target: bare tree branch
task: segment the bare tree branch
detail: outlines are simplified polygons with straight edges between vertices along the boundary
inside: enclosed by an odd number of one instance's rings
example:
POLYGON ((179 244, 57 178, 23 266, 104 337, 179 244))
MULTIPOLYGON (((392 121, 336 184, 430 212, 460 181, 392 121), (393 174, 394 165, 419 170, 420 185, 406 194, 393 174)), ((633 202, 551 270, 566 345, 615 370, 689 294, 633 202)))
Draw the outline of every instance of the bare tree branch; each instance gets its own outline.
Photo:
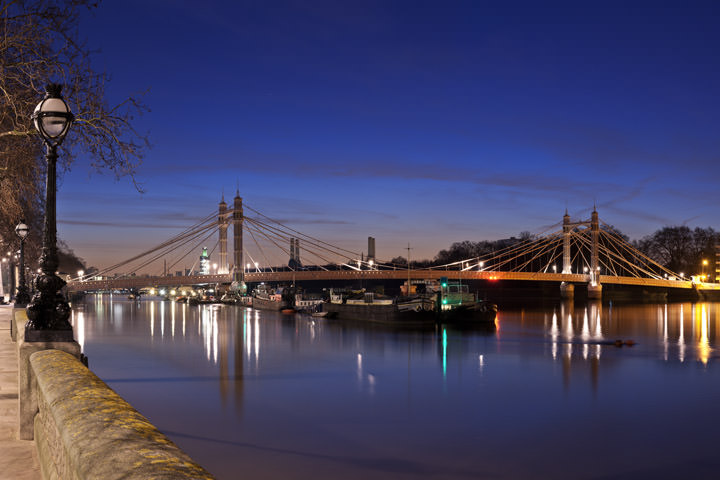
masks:
POLYGON ((79 14, 98 7, 98 2, 91 0, 0 0, 0 239, 13 238, 12 230, 20 218, 39 228, 43 202, 45 168, 42 145, 29 117, 42 97, 45 85, 50 82, 63 84, 63 95, 77 119, 63 145, 60 168, 68 170, 79 154, 89 158, 94 170, 111 170, 117 178, 128 176, 139 191, 142 191, 134 176, 149 145, 147 133, 138 132, 133 123, 135 117, 149 111, 141 101, 142 95, 129 97, 116 105, 107 104, 105 87, 110 77, 104 72, 96 72, 91 66, 91 52, 79 38, 79 14))

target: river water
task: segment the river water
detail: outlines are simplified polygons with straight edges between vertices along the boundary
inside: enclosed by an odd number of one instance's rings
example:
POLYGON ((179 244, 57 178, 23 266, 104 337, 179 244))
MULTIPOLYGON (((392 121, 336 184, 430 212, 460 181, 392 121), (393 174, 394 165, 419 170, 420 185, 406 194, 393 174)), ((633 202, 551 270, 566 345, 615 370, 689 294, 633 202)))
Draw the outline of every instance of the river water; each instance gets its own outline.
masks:
POLYGON ((318 479, 615 478, 720 478, 717 441, 720 436, 720 364, 719 360, 720 303, 619 305, 581 303, 499 311, 495 329, 463 330, 442 327, 419 330, 405 330, 229 306, 192 306, 147 298, 137 303, 118 295, 96 295, 72 306, 75 334, 89 358, 91 369, 192 457, 220 479, 318 479), (634 346, 611 344, 616 340, 636 342, 634 346))

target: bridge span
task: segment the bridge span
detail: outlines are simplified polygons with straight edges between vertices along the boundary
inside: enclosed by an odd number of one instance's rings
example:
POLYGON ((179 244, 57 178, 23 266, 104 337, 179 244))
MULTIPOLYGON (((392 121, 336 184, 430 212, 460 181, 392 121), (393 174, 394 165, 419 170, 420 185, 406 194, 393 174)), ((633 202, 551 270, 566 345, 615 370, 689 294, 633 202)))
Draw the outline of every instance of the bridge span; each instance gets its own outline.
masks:
MULTIPOLYGON (((468 271, 428 269, 408 270, 349 270, 257 272, 244 274, 246 283, 288 283, 298 281, 406 280, 437 280, 444 277, 454 280, 474 280, 497 281, 501 280, 568 283, 575 284, 590 284, 591 276, 586 274, 548 273, 538 272, 468 271)), ((68 291, 93 291, 166 287, 197 285, 213 285, 220 284, 229 285, 232 281, 232 274, 209 275, 130 277, 102 280, 70 281, 67 286, 68 291)), ((668 279, 599 275, 599 284, 629 285, 664 288, 707 290, 720 290, 720 284, 668 279)))
MULTIPOLYGON (((561 296, 572 298, 575 286, 587 286, 588 298, 601 298, 603 285, 636 286, 663 289, 706 291, 720 291, 720 284, 706 283, 704 267, 701 275, 675 273, 638 250, 610 226, 600 221, 598 213, 594 207, 589 219, 573 220, 566 210, 561 223, 540 234, 510 240, 497 248, 468 250, 470 258, 428 268, 408 268, 396 263, 375 258, 374 238, 370 237, 367 256, 331 244, 288 227, 243 204, 238 191, 230 208, 222 199, 217 212, 173 238, 139 255, 94 274, 101 278, 107 274, 137 261, 141 262, 132 272, 140 272, 153 262, 163 260, 163 274, 155 276, 125 275, 109 279, 93 280, 82 276, 69 281, 67 289, 71 291, 87 291, 204 285, 230 285, 233 281, 281 283, 316 281, 321 282, 375 280, 379 281, 436 280, 442 277, 468 281, 515 281, 559 284, 561 296), (195 264, 184 272, 194 274, 169 276, 165 258, 181 246, 195 242, 190 251, 197 251, 198 245, 205 243, 215 232, 219 232, 219 263, 214 264, 216 274, 210 274, 208 249, 204 248, 200 258, 201 268, 195 270, 195 264), (258 268, 259 264, 243 246, 243 228, 247 230, 257 249, 256 254, 265 257, 266 265, 282 265, 283 261, 271 263, 257 238, 263 239, 291 258, 286 266, 258 268), (229 263, 227 229, 233 225, 233 262, 229 263), (299 239, 303 237, 305 257, 301 257, 299 239), (245 209, 255 213, 256 218, 245 216, 245 209), (289 241, 289 251, 284 248, 289 241)), ((405 265, 409 267, 410 245, 405 265)), ((177 260, 169 264, 170 268, 178 264, 177 260)))

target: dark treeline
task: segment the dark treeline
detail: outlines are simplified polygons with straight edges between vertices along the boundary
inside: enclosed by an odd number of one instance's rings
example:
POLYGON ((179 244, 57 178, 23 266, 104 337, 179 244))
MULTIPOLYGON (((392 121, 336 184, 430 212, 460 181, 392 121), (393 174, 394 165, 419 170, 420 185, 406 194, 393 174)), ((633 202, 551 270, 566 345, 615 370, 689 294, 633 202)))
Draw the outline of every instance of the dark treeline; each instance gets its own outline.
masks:
POLYGON ((696 228, 692 230, 685 226, 675 226, 663 228, 633 244, 636 248, 660 264, 675 272, 682 272, 688 275, 699 275, 706 274, 710 280, 715 279, 716 246, 720 240, 720 234, 711 228, 696 228))
MULTIPOLYGON (((720 235, 712 228, 697 228, 693 230, 685 226, 665 227, 639 240, 631 240, 625 235, 612 227, 602 226, 606 238, 613 237, 622 239, 626 244, 642 253, 639 255, 621 246, 615 241, 601 241, 605 248, 605 253, 601 252, 601 264, 609 264, 611 256, 617 265, 619 256, 634 264, 644 263, 643 255, 662 266, 676 273, 682 273, 686 276, 706 274, 708 280, 715 280, 715 253, 716 245, 720 240, 720 235)), ((542 255, 536 255, 531 249, 537 243, 539 252, 541 243, 548 240, 535 237, 528 232, 522 232, 519 236, 492 241, 484 240, 455 242, 447 249, 440 250, 434 259, 411 260, 411 268, 425 268, 453 263, 475 258, 489 258, 495 256, 498 252, 507 251, 516 245, 531 252, 515 256, 512 262, 505 265, 503 269, 510 269, 527 264, 526 270, 540 271, 542 269, 550 270, 554 264, 559 272, 562 267, 561 243, 555 247, 547 249, 542 255)), ((589 259, 577 255, 577 246, 572 246, 573 272, 580 273, 589 259)), ((392 263, 399 267, 407 266, 407 258, 400 256, 392 259, 392 263)), ((620 268, 616 273, 620 275, 633 275, 629 270, 620 268)), ((649 269, 659 276, 664 274, 658 269, 649 269)))

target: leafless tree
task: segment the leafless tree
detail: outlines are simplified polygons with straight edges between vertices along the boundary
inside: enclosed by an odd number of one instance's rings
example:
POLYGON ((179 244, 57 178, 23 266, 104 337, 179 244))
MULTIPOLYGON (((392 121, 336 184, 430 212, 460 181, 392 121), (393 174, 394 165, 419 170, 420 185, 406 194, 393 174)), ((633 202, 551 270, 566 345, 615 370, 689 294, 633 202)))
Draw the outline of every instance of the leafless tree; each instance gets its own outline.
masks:
POLYGON ((61 170, 68 170, 78 155, 87 156, 93 169, 111 171, 118 177, 128 176, 139 190, 143 190, 135 180, 135 173, 149 144, 147 134, 138 132, 133 125, 134 116, 148 111, 138 96, 131 96, 117 105, 111 105, 106 101, 105 86, 109 79, 107 73, 94 71, 91 64, 91 52, 81 40, 79 29, 79 17, 82 12, 96 8, 99 2, 89 0, 0 0, 0 150, 0 236, 7 242, 13 238, 12 230, 18 221, 24 218, 36 232, 40 229, 43 207, 45 165, 41 141, 30 120, 30 115, 41 98, 46 84, 52 82, 63 85, 63 95, 75 115, 76 120, 65 141, 59 158, 61 170))

